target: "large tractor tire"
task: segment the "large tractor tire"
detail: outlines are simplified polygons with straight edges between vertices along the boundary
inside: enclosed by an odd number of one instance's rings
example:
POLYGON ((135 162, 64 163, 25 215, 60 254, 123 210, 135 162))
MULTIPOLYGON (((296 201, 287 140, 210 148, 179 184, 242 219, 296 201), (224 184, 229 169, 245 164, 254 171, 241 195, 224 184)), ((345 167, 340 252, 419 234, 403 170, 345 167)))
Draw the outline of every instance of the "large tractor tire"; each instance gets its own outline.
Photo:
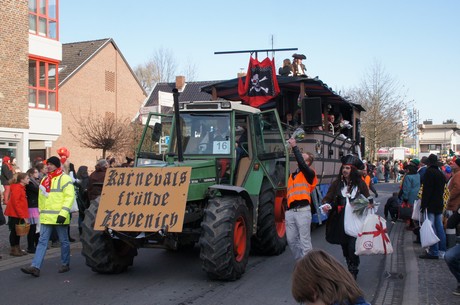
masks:
POLYGON ((259 197, 259 202, 257 224, 257 233, 253 239, 252 248, 255 253, 262 255, 278 255, 284 252, 287 244, 283 201, 285 197, 282 192, 276 195, 274 190, 269 181, 265 180, 264 179, 259 197))
POLYGON ((132 266, 134 257, 137 255, 137 250, 122 241, 113 239, 106 233, 102 231, 95 231, 94 229, 95 220, 99 204, 99 198, 92 201, 90 206, 85 212, 85 218, 82 224, 82 233, 81 237, 82 245, 82 254, 86 260, 86 265, 90 267, 95 272, 106 274, 116 274, 126 271, 129 266, 132 266))
POLYGON ((209 200, 202 224, 202 233, 200 237, 200 257, 202 261, 202 267, 211 279, 228 280, 235 280, 241 277, 245 271, 248 260, 250 245, 251 228, 250 213, 242 198, 237 196, 229 196, 225 197, 219 197, 209 200))

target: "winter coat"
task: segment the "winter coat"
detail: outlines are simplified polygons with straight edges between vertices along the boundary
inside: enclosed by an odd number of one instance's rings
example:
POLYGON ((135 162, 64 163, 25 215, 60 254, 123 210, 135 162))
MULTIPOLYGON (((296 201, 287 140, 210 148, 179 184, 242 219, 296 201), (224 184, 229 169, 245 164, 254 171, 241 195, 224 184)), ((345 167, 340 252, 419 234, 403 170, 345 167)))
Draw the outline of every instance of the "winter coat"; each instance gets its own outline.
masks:
MULTIPOLYGON (((343 186, 343 181, 336 179, 338 180, 333 181, 330 186, 326 195, 321 202, 326 203, 330 203, 332 208, 329 212, 328 219, 326 223, 326 239, 329 243, 334 244, 340 244, 347 240, 349 236, 345 233, 344 222, 345 209, 346 203, 346 199, 342 195, 341 191, 343 186)), ((359 178, 358 191, 355 196, 357 197, 361 194, 365 196, 366 198, 369 197, 369 190, 365 182, 359 178)))
POLYGON ((439 214, 443 213, 443 206, 444 202, 443 198, 444 192, 444 188, 446 183, 444 175, 437 165, 430 165, 426 170, 424 176, 423 189, 421 203, 421 209, 427 209, 428 213, 439 214))
POLYGON ((458 170, 452 177, 449 182, 448 184, 448 188, 450 192, 450 194, 446 208, 447 210, 456 211, 460 208, 460 170, 458 170))
POLYGON ((106 169, 97 169, 95 172, 91 173, 90 178, 89 176, 88 191, 88 198, 90 201, 95 199, 101 195, 104 181, 106 173, 106 169))
POLYGON ((10 199, 7 205, 4 213, 6 216, 18 218, 29 218, 28 206, 25 188, 22 184, 12 184, 10 192, 10 199))
POLYGON ((37 181, 33 181, 34 178, 31 177, 29 184, 25 186, 27 198, 29 208, 38 208, 38 204, 39 186, 39 182, 37 181))
POLYGON ((40 190, 39 197, 40 223, 44 224, 55 225, 57 220, 58 216, 62 216, 66 218, 64 224, 68 225, 70 222, 70 210, 75 199, 75 190, 70 176, 64 173, 51 179, 51 189, 47 196, 40 190))
POLYGON ((420 177, 418 173, 414 173, 416 174, 406 174, 404 178, 404 180, 402 184, 402 199, 407 202, 411 205, 413 205, 415 200, 417 199, 419 190, 420 188, 420 177))
POLYGON ((12 171, 6 163, 2 163, 1 168, 1 170, 0 181, 2 185, 9 185, 9 179, 10 181, 13 177, 13 173, 12 171))

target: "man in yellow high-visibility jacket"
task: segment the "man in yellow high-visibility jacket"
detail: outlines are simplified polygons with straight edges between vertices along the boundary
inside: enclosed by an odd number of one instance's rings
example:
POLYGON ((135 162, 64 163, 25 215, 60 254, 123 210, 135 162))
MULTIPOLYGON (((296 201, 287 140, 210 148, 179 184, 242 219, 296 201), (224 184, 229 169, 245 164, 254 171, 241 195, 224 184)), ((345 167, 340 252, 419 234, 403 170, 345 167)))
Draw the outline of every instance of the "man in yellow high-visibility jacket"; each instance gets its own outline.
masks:
POLYGON ((285 214, 286 230, 286 235, 289 246, 296 260, 301 259, 306 253, 312 249, 311 238, 311 223, 312 219, 311 208, 311 196, 318 182, 315 171, 310 167, 314 160, 313 154, 309 153, 301 153, 294 138, 290 138, 288 142, 292 149, 298 165, 298 169, 290 175, 288 180, 287 201, 287 210, 285 214))
POLYGON ((21 269, 22 272, 37 277, 40 275, 40 269, 44 259, 52 230, 55 228, 61 244, 61 265, 57 272, 62 273, 70 271, 70 245, 68 237, 68 228, 70 221, 70 211, 75 198, 75 191, 71 177, 64 173, 61 167, 61 163, 58 157, 52 156, 47 161, 48 174, 42 180, 40 184, 39 200, 40 222, 41 226, 40 231, 40 236, 35 255, 30 266, 21 269))

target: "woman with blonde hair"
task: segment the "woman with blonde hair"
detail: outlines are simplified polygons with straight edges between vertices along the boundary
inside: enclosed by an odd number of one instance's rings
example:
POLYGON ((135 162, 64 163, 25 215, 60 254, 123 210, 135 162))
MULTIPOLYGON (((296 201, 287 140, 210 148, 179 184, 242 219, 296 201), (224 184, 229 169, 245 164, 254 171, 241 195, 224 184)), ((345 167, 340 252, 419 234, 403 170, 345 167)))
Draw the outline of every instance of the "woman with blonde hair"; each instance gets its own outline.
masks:
POLYGON ((326 305, 369 305, 363 297, 363 292, 360 288, 350 272, 332 256, 322 250, 311 250, 303 258, 298 261, 294 270, 292 278, 292 295, 296 301, 303 304, 326 305))

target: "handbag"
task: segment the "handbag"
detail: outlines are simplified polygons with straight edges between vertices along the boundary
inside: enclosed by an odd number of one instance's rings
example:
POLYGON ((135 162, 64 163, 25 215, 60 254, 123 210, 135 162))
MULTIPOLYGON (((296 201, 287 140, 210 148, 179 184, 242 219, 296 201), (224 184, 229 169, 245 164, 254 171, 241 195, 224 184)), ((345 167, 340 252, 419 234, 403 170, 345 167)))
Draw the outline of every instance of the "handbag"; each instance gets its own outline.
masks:
POLYGON ((411 218, 412 216, 412 208, 408 202, 405 202, 403 201, 398 210, 398 218, 402 220, 406 220, 411 218))
POLYGON ((17 237, 18 236, 26 236, 29 232, 30 228, 30 224, 26 222, 25 223, 25 219, 20 219, 18 224, 15 225, 15 229, 17 237))
POLYGON ((387 232, 386 220, 379 216, 373 213, 369 213, 366 217, 363 227, 362 231, 358 235, 355 246, 355 255, 366 255, 385 254, 389 254, 393 253, 393 248, 387 232))
POLYGON ((425 211, 425 218, 422 225, 420 229, 420 235, 421 245, 423 248, 431 246, 439 242, 440 240, 435 233, 432 227, 432 224, 427 215, 427 211, 425 211))
POLYGON ((421 201, 422 200, 418 199, 414 201, 414 204, 412 213, 412 217, 411 217, 413 220, 420 221, 420 211, 421 201))

